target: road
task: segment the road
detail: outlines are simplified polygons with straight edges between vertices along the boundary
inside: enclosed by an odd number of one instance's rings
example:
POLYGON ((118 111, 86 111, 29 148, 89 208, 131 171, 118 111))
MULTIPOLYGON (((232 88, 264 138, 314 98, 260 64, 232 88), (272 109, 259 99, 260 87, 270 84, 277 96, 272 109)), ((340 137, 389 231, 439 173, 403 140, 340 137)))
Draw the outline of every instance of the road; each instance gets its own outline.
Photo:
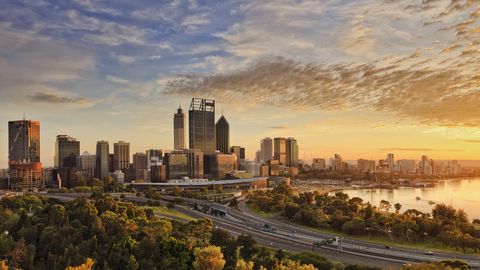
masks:
MULTIPOLYGON (((182 198, 187 204, 209 207, 212 213, 220 213, 222 217, 197 211, 185 206, 178 205, 174 208, 180 212, 195 218, 210 218, 217 227, 224 229, 236 235, 243 234, 251 234, 257 242, 263 245, 296 252, 300 251, 311 250, 313 243, 334 237, 333 235, 321 233, 310 229, 304 228, 273 219, 266 219, 258 216, 247 208, 243 202, 239 205, 239 210, 230 208, 220 204, 187 198, 182 198), (267 230, 265 224, 269 225, 273 229, 267 230)), ((384 246, 368 242, 349 239, 341 239, 341 247, 335 246, 318 248, 314 249, 329 260, 352 264, 361 264, 383 268, 398 267, 405 263, 428 262, 436 262, 447 259, 461 259, 467 262, 476 269, 480 269, 480 256, 440 252, 433 255, 426 255, 423 250, 419 250, 395 247, 388 251, 384 246)), ((87 195, 67 193, 69 194, 38 194, 66 201, 87 195)), ((126 193, 126 199, 131 201, 146 202, 150 200, 143 197, 137 197, 126 193)), ((162 203, 167 203, 163 200, 172 200, 176 197, 168 196, 162 196, 162 203)), ((117 198, 121 194, 112 194, 117 198)))

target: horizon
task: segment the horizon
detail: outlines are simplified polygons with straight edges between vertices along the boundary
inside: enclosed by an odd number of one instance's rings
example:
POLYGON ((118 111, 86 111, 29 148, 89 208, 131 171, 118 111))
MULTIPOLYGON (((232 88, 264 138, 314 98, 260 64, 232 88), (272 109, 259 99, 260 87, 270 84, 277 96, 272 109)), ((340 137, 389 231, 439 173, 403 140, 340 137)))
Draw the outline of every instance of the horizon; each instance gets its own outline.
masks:
POLYGON ((320 3, 313 1, 290 2, 248 1, 202 2, 182 0, 161 3, 149 0, 130 2, 106 1, 87 1, 59 2, 45 1, 7 1, 0 13, 0 94, 0 167, 7 167, 8 122, 24 115, 41 122, 41 161, 46 167, 53 164, 55 136, 63 134, 78 138, 82 151, 94 152, 96 140, 130 141, 132 154, 152 148, 173 149, 173 115, 179 105, 188 109, 189 98, 195 96, 215 99, 217 112, 223 111, 230 124, 231 144, 245 147, 248 158, 253 159, 262 137, 294 137, 298 140, 300 158, 307 160, 317 157, 327 159, 337 152, 347 160, 384 158, 387 153, 394 153, 396 158, 416 159, 425 154, 435 160, 480 160, 480 63, 479 35, 480 9, 473 1, 457 2, 445 1, 405 3, 401 1, 331 1, 320 3))

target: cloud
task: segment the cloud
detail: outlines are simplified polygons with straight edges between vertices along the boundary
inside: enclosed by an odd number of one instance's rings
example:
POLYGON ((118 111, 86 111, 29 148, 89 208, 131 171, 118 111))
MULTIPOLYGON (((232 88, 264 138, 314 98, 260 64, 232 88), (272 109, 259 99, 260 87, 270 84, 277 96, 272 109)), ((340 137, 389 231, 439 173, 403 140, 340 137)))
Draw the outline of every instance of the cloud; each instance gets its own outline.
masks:
POLYGON ((446 152, 462 152, 465 150, 457 149, 442 149, 424 148, 381 148, 377 150, 384 151, 405 151, 424 152, 433 152, 437 151, 446 152))
POLYGON ((273 129, 282 130, 289 129, 289 127, 283 126, 272 126, 268 128, 273 129))
POLYGON ((90 104, 91 100, 83 97, 64 95, 64 94, 49 92, 35 92, 35 93, 25 96, 32 102, 46 103, 57 104, 82 104, 80 105, 90 104))
MULTIPOLYGON (((367 65, 338 64, 334 65, 306 64, 283 58, 272 58, 260 61, 240 71, 223 74, 205 75, 192 74, 180 76, 168 82, 164 94, 195 96, 202 95, 212 96, 222 101, 236 103, 248 100, 249 104, 258 104, 292 108, 300 108, 319 109, 327 111, 354 109, 372 110, 391 113, 400 118, 411 118, 424 124, 433 123, 451 125, 480 126, 480 94, 478 87, 480 76, 463 72, 472 66, 466 64, 439 70, 429 70, 405 69, 394 65, 383 67, 367 65)), ((474 68, 478 64, 473 63, 474 68)))
POLYGON ((480 140, 475 140, 471 139, 473 140, 464 140, 464 142, 471 143, 480 143, 480 140))

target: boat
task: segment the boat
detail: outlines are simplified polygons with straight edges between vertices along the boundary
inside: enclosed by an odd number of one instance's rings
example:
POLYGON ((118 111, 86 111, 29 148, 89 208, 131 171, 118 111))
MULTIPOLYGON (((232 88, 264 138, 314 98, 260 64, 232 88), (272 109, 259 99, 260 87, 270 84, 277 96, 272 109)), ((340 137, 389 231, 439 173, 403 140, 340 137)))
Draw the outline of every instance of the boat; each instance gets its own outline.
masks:
POLYGON ((416 199, 417 201, 422 199, 420 198, 422 197, 417 196, 416 199))
POLYGON ((436 202, 430 200, 430 201, 427 202, 431 205, 437 204, 436 203, 436 202))

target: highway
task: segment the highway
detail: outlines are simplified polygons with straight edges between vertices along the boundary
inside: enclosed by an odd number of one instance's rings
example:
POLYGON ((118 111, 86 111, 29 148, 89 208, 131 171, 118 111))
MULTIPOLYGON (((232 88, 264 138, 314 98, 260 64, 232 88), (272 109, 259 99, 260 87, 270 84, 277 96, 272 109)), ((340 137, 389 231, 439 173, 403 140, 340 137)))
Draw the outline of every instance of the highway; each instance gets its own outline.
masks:
MULTIPOLYGON (((261 245, 292 251, 303 251, 312 249, 312 244, 326 239, 330 239, 334 236, 273 219, 265 219, 254 214, 245 206, 244 202, 240 203, 239 210, 230 208, 220 204, 187 198, 182 198, 186 203, 210 209, 204 213, 182 205, 176 205, 175 210, 195 218, 210 218, 217 227, 224 229, 235 235, 244 234, 251 234, 261 245), (264 226, 268 223, 268 228, 264 226)), ((398 267, 406 263, 429 262, 436 262, 447 259, 461 259, 467 262, 476 269, 480 269, 480 256, 451 253, 437 252, 433 255, 426 255, 423 250, 419 250, 394 247, 390 250, 381 245, 350 239, 342 239, 341 244, 314 249, 329 260, 352 264, 361 264, 383 268, 398 267)), ((88 195, 70 194, 38 194, 65 201, 88 195)), ((146 202, 151 199, 125 194, 127 200, 141 202, 146 202)), ((166 204, 165 200, 170 201, 176 198, 171 196, 162 196, 161 203, 166 204)), ((112 194, 117 198, 121 194, 112 194)))

